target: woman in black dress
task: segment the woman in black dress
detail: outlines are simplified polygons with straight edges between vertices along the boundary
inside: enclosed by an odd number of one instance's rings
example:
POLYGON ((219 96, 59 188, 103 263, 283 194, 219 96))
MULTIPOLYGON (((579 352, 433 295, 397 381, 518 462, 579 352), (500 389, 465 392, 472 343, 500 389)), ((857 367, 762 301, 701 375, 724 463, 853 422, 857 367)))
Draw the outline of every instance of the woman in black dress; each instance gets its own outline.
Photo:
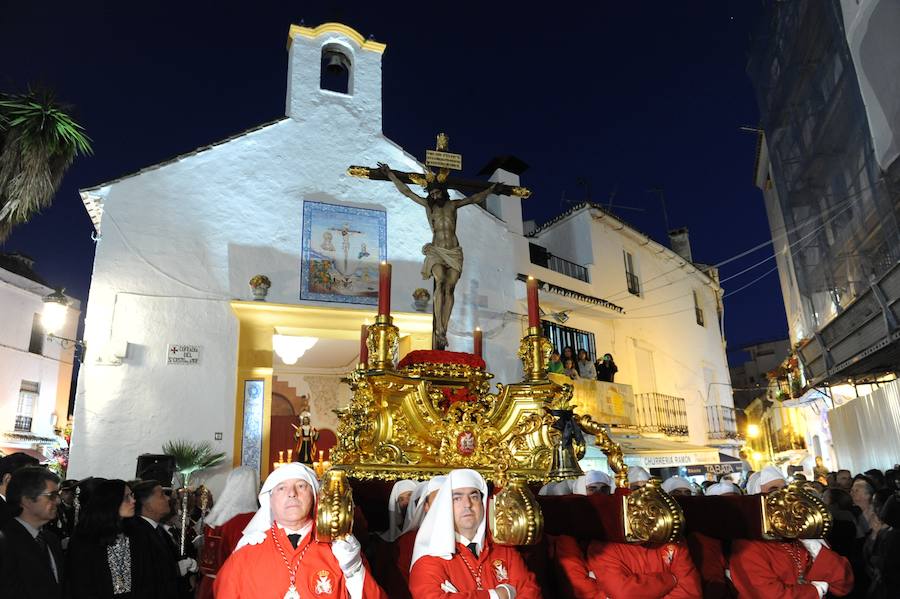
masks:
POLYGON ((134 517, 135 501, 129 486, 123 480, 107 480, 98 485, 90 499, 82 508, 78 524, 69 544, 68 552, 69 596, 73 599, 132 599, 137 596, 132 587, 132 555, 130 539, 123 531, 122 519, 134 517))

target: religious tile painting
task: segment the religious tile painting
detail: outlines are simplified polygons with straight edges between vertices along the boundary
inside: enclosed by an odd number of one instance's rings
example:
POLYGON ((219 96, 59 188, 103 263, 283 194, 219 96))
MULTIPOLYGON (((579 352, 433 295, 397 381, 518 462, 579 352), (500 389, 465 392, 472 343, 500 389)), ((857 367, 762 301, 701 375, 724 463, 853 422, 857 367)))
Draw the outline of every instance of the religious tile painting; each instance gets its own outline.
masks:
POLYGON ((241 465, 250 466, 259 472, 261 468, 263 421, 264 393, 264 380, 245 380, 244 385, 241 461, 241 465))
POLYGON ((386 212, 310 201, 304 201, 300 299, 375 305, 377 301, 378 285, 378 264, 387 258, 386 229, 386 212))

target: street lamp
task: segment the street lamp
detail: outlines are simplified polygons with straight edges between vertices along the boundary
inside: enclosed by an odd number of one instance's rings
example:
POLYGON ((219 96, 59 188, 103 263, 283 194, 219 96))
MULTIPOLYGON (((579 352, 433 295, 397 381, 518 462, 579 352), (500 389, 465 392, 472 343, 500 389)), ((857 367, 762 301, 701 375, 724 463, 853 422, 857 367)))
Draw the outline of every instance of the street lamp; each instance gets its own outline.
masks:
POLYGON ((759 426, 755 424, 749 424, 747 427, 747 438, 754 439, 759 437, 761 432, 759 426))
POLYGON ((44 305, 41 317, 41 324, 49 340, 59 342, 63 349, 67 349, 72 345, 84 351, 85 345, 83 341, 79 340, 66 338, 56 335, 62 328, 65 324, 68 311, 69 300, 63 293, 64 289, 59 289, 43 298, 44 305))

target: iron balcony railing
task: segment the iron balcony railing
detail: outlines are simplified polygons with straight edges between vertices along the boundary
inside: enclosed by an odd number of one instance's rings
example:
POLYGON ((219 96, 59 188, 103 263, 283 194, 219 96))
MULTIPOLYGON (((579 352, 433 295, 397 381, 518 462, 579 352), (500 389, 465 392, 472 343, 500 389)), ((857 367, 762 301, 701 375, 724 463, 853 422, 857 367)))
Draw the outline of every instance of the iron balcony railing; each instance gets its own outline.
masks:
POLYGON ((627 288, 630 293, 637 296, 641 296, 640 286, 640 282, 636 274, 626 271, 626 276, 627 288))
POLYGON ((635 409, 638 428, 644 431, 662 433, 673 436, 687 436, 688 432, 686 402, 684 398, 677 397, 654 392, 654 393, 635 394, 635 409))
POLYGON ((17 416, 15 420, 14 431, 19 432, 31 432, 32 422, 32 417, 21 416, 17 416))
POLYGON ((586 267, 555 255, 542 246, 533 243, 529 243, 530 260, 532 264, 544 267, 567 276, 589 283, 588 271, 586 267))
POLYGON ((550 255, 547 266, 551 270, 585 282, 589 282, 587 268, 583 266, 559 257, 555 255, 550 255))
POLYGON ((713 439, 741 439, 737 426, 736 412, 734 408, 729 406, 715 405, 710 405, 706 407, 707 411, 708 429, 708 438, 713 439))

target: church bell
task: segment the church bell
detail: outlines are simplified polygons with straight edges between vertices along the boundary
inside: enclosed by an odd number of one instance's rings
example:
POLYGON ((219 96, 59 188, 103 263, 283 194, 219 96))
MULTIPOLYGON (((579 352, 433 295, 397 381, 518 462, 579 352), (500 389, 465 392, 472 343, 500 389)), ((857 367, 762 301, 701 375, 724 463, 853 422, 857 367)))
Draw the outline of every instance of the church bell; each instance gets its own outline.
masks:
POLYGON ((336 50, 326 50, 324 58, 325 68, 329 74, 336 75, 349 71, 350 67, 350 62, 346 55, 336 50))
POLYGON ((577 461, 574 454, 574 449, 571 444, 567 447, 562 444, 561 439, 557 439, 554 443, 554 450, 552 456, 550 469, 547 476, 552 479, 567 479, 580 477, 584 474, 577 461))

